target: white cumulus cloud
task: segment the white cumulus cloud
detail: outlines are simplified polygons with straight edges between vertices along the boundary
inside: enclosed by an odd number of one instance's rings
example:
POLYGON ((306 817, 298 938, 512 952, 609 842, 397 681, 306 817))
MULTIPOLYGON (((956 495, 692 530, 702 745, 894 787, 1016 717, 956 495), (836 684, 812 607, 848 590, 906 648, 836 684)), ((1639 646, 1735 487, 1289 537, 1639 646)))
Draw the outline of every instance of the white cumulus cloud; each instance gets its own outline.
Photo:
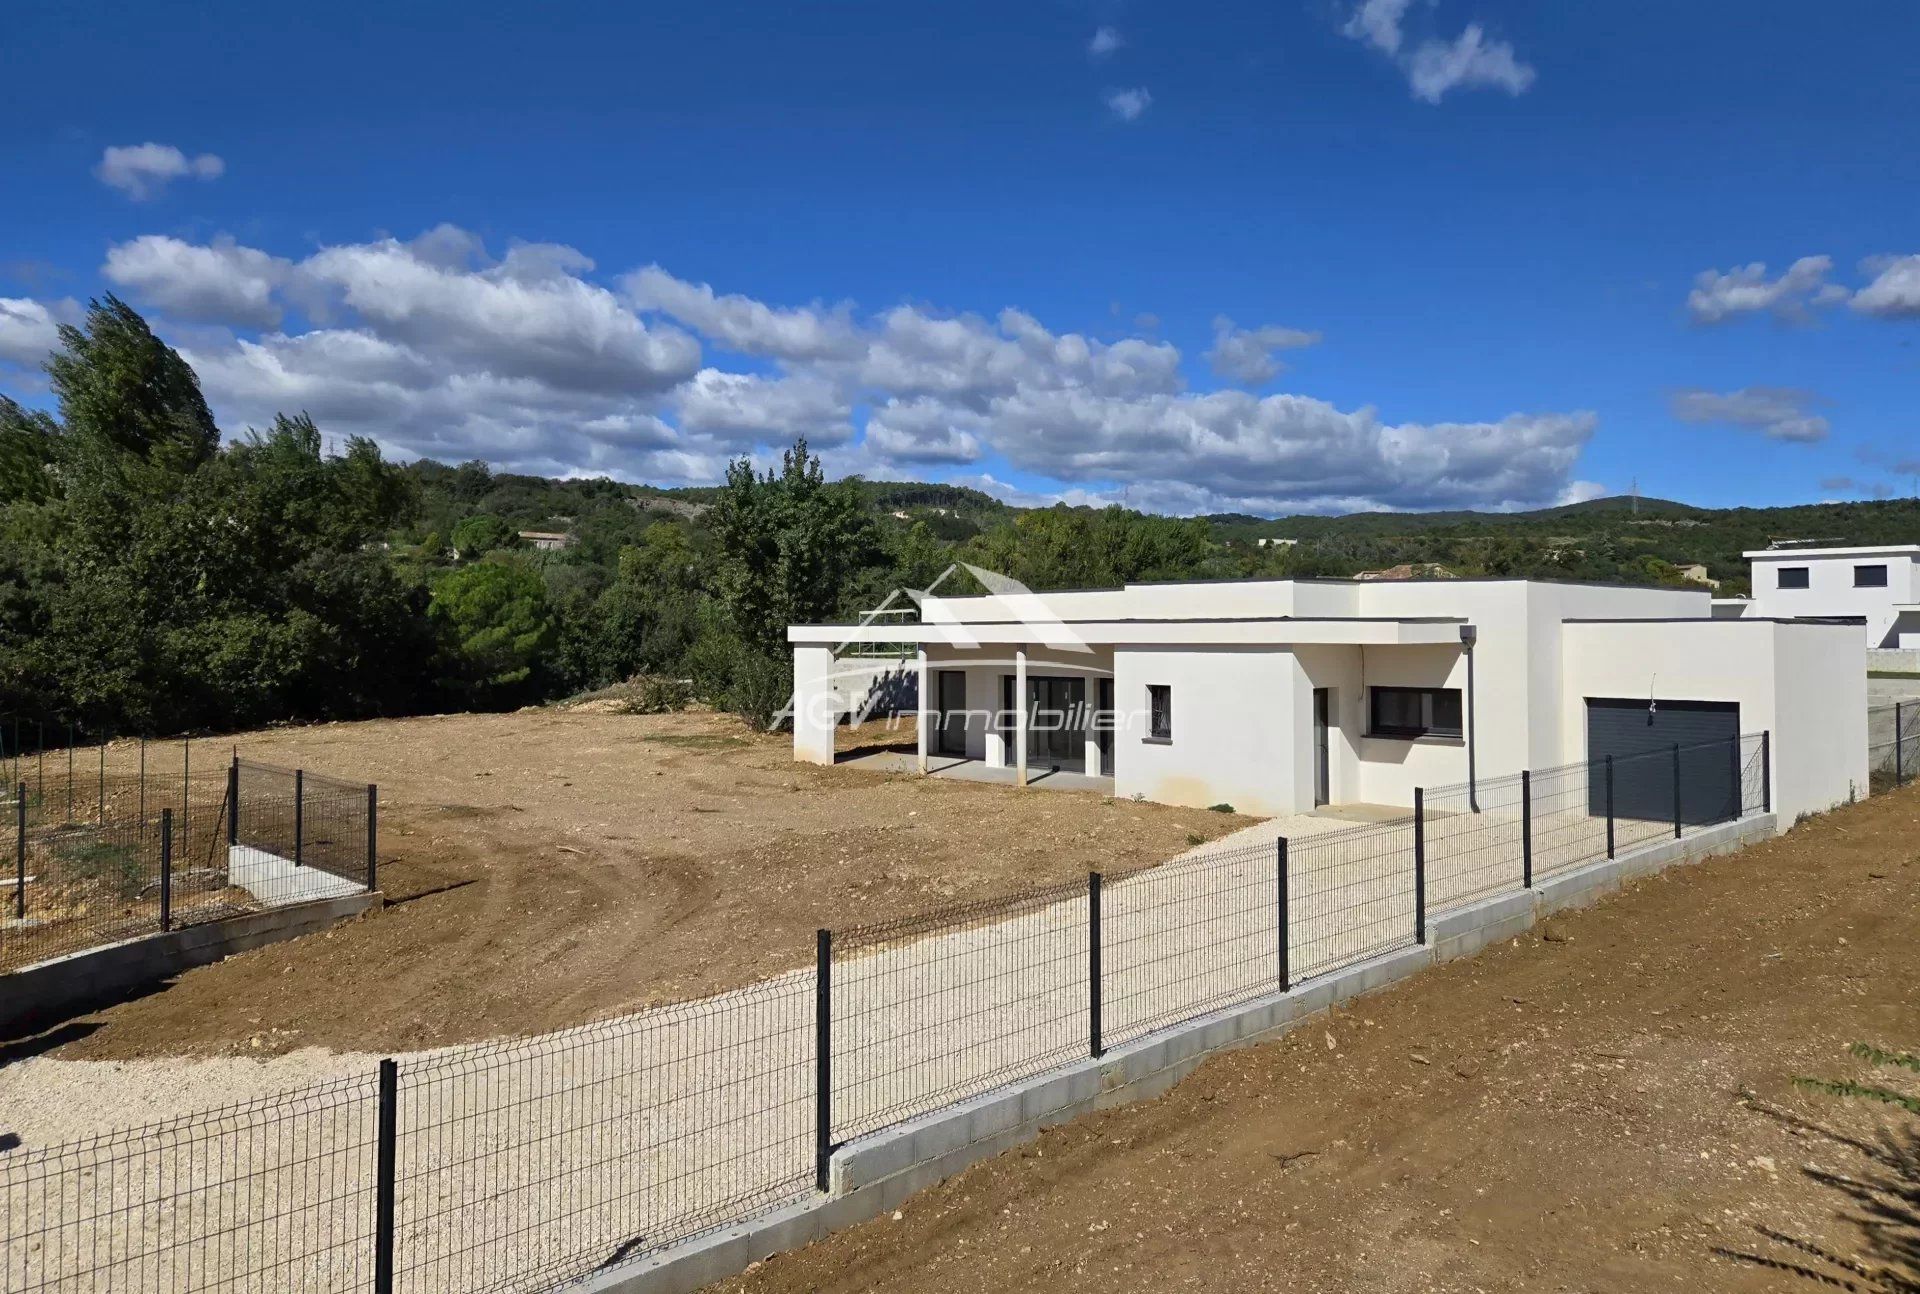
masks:
POLYGON ((49 304, 31 299, 0 297, 0 365, 11 365, 37 372, 58 344, 58 325, 76 322, 80 313, 76 302, 65 300, 49 304))
POLYGON ((1675 417, 1690 424, 1721 425, 1757 432, 1770 439, 1793 443, 1813 443, 1825 440, 1831 430, 1827 419, 1809 411, 1819 400, 1813 393, 1797 388, 1754 386, 1723 393, 1696 388, 1681 389, 1670 394, 1670 408, 1675 417))
POLYGON ((1239 329, 1232 320, 1223 315, 1214 319, 1214 345, 1205 355, 1216 375, 1250 386, 1260 386, 1272 381, 1286 366, 1278 357, 1278 352, 1316 345, 1321 339, 1320 333, 1272 325, 1251 329, 1239 329))
POLYGON ((705 368, 676 394, 680 427, 686 431, 708 436, 727 446, 747 448, 757 443, 787 440, 802 435, 819 444, 840 443, 852 438, 851 405, 832 382, 806 375, 774 379, 705 368))
POLYGON ((1109 89, 1103 96, 1103 101, 1108 109, 1117 119, 1127 122, 1137 121, 1152 104, 1152 96, 1145 87, 1109 89))
POLYGON ((1852 297, 1852 308, 1861 313, 1886 319, 1920 319, 1920 254, 1906 256, 1877 258, 1865 263, 1863 269, 1876 276, 1852 297))
POLYGON ((205 246, 162 235, 146 235, 110 247, 101 274, 136 300, 179 318, 252 327, 275 327, 281 322, 282 311, 273 294, 289 280, 293 263, 222 237, 205 246))
POLYGON ((1436 105, 1455 89, 1494 88, 1516 97, 1530 88, 1538 76, 1534 68, 1520 59, 1511 43, 1489 38, 1480 23, 1470 23, 1453 40, 1431 37, 1411 43, 1403 27, 1411 0, 1365 0, 1350 11, 1341 33, 1368 46, 1391 60, 1405 75, 1414 98, 1436 105))
POLYGON ((1768 312, 1784 320, 1804 320, 1810 306, 1832 305, 1847 298, 1846 288, 1825 282, 1834 262, 1826 254, 1801 257, 1777 277, 1769 277, 1767 266, 1759 261, 1724 272, 1712 268, 1698 274, 1686 301, 1689 313, 1697 323, 1716 324, 1743 315, 1768 312))
POLYGON ((206 180, 217 178, 224 173, 225 163, 218 155, 205 153, 190 157, 177 147, 147 141, 140 145, 107 147, 93 172, 101 181, 139 201, 156 195, 175 179, 190 177, 206 180))
MULTIPOLYGON (((474 233, 444 225, 410 240, 377 237, 288 258, 222 238, 199 244, 156 233, 114 245, 103 273, 156 312, 154 324, 193 364, 224 427, 263 426, 278 411, 307 410, 331 435, 367 434, 398 455, 488 459, 508 470, 563 476, 601 473, 671 484, 713 482, 736 453, 767 461, 798 434, 825 448, 835 468, 892 477, 962 471, 972 478, 1029 480, 1044 498, 1185 512, 1532 506, 1579 494, 1573 470, 1596 424, 1591 413, 1515 412, 1482 420, 1386 420, 1371 406, 1346 409, 1303 395, 1189 387, 1188 362, 1175 344, 1146 335, 1103 337, 1056 328, 1012 305, 988 316, 912 304, 864 312, 854 305, 786 305, 713 288, 651 265, 604 282, 589 257, 562 245, 520 242, 496 258, 474 233), (705 346, 744 362, 702 361, 705 346)), ((1274 325, 1245 329, 1220 316, 1201 368, 1261 388, 1278 376, 1285 351, 1316 342, 1317 333, 1274 325)), ((29 367, 42 362, 71 303, 0 301, 0 360, 29 367)))
POLYGON ((647 267, 622 277, 619 284, 631 303, 643 311, 661 313, 698 331, 719 345, 742 354, 803 361, 847 356, 858 352, 860 344, 847 307, 774 309, 742 295, 717 296, 710 286, 682 281, 656 265, 647 267))
POLYGON ((1088 44, 1088 54, 1095 59, 1105 58, 1116 52, 1124 42, 1119 32, 1114 27, 1104 25, 1096 29, 1088 44))

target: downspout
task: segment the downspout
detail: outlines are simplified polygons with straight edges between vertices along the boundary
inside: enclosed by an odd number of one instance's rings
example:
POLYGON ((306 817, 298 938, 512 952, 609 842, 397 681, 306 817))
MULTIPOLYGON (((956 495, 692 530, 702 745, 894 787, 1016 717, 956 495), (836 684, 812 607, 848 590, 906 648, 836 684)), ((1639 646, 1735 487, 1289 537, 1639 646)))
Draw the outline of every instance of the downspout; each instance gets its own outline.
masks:
POLYGON ((1478 813, 1480 809, 1477 798, 1476 742, 1477 735, 1474 649, 1477 638, 1477 629, 1473 624, 1463 624, 1459 631, 1466 658, 1467 668, 1466 711, 1466 740, 1469 807, 1472 812, 1478 813))

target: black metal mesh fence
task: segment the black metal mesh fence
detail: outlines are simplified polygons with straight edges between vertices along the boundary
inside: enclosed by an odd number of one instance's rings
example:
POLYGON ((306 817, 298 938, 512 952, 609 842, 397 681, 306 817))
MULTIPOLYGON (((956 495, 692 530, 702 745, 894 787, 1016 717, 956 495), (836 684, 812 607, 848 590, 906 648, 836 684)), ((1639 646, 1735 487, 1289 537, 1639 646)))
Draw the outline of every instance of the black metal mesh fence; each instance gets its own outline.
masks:
POLYGON ((547 1289, 806 1194, 814 1185, 813 978, 801 973, 712 999, 521 1042, 465 1048, 401 1065, 397 1076, 394 1289, 402 1291, 493 1291, 547 1289))
POLYGON ((1308 979, 1417 942, 1416 893, 1412 817, 1319 834, 1293 837, 1288 842, 1289 969, 1292 980, 1308 979))
MULTIPOLYGON (((1600 858, 1634 844, 1760 810, 1768 804, 1767 742, 1755 737, 1582 765, 1428 791, 1421 816, 1195 854, 1180 861, 838 932, 830 938, 826 994, 813 973, 794 973, 735 993, 527 1041, 469 1047, 383 1064, 383 1073, 59 1148, 0 1156, 0 1273, 8 1290, 373 1289, 382 1270, 398 1290, 520 1290, 560 1285, 808 1194, 824 1152, 841 1143, 1182 1022, 1419 942, 1423 916, 1524 884, 1600 858)), ((244 789, 234 852, 267 855, 286 873, 350 884, 361 859, 345 855, 367 788, 301 781, 297 798, 285 794, 285 769, 237 772, 244 789)), ((145 872, 97 850, 91 875, 140 921, 145 872)))
POLYGON ((312 1087, 44 1150, 19 1150, 0 1158, 0 1287, 21 1294, 53 1291, 101 1294, 173 1294, 178 1291, 344 1290, 369 1288, 373 1253, 376 1102, 372 1075, 312 1087))
POLYGON ((1088 888, 1084 883, 1039 888, 1011 898, 956 905, 913 918, 834 932, 830 983, 833 1133, 838 1140, 850 1139, 1089 1054, 1088 888))
POLYGON ((371 787, 259 765, 223 764, 192 770, 184 746, 171 749, 172 768, 148 767, 145 743, 121 743, 106 759, 104 746, 73 759, 74 751, 49 751, 56 776, 14 783, 0 802, 0 854, 6 860, 0 888, 0 972, 129 938, 277 906, 362 892, 372 886, 373 805, 371 787))
POLYGON ((1869 708, 1868 715, 1869 782, 1873 794, 1904 785, 1920 774, 1920 700, 1909 700, 1869 708))
POLYGON ((1528 777, 1518 774, 1425 791, 1423 798, 1428 912, 1442 911, 1521 887, 1525 884, 1528 814, 1531 807, 1528 777))
POLYGON ((0 1288, 25 1294, 47 1291, 149 1292, 377 1290, 383 1264, 398 1292, 545 1290, 807 1194, 814 1184, 812 976, 794 975, 722 997, 516 1043, 463 1048, 394 1065, 388 1157, 382 1155, 381 1083, 378 1072, 59 1147, 0 1155, 0 1288), (393 1226, 381 1227, 383 1181, 393 1226))
POLYGON ((1279 983, 1279 868, 1273 844, 1212 850, 1192 859, 1102 877, 1102 1040, 1111 1045, 1277 990, 1279 983))

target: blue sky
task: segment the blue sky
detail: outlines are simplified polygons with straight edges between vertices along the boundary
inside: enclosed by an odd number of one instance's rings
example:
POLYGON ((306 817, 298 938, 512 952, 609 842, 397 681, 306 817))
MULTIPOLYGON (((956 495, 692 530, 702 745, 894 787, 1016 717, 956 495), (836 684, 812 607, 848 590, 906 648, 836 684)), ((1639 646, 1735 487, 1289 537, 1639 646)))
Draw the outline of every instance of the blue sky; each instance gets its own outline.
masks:
POLYGON ((1920 6, 1846 3, 1520 5, 1512 0, 1274 0, 1268 4, 1029 3, 333 6, 303 15, 254 4, 40 6, 12 15, 0 39, 0 124, 13 200, 0 204, 0 391, 45 404, 38 368, 53 326, 105 290, 132 300, 193 361, 228 432, 304 407, 330 432, 371 434, 393 453, 675 484, 712 480, 730 454, 765 456, 804 431, 840 471, 975 483, 1019 499, 1121 500, 1165 511, 1531 506, 1628 488, 1720 506, 1911 493, 1920 468, 1919 76, 1920 6))

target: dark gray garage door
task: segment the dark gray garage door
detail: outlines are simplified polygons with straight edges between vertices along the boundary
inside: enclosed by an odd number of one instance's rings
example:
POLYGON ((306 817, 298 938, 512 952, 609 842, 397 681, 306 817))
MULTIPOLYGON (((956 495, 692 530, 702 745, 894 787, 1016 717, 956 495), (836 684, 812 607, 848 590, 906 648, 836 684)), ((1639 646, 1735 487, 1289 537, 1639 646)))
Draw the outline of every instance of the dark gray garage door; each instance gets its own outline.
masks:
POLYGON ((1605 758, 1614 757, 1614 811, 1617 817, 1673 822, 1676 787, 1674 747, 1679 745, 1677 786, 1682 821, 1693 825, 1719 822, 1737 816, 1739 805, 1739 711, 1736 703, 1657 699, 1588 698, 1589 811, 1597 816, 1606 814, 1605 758))

